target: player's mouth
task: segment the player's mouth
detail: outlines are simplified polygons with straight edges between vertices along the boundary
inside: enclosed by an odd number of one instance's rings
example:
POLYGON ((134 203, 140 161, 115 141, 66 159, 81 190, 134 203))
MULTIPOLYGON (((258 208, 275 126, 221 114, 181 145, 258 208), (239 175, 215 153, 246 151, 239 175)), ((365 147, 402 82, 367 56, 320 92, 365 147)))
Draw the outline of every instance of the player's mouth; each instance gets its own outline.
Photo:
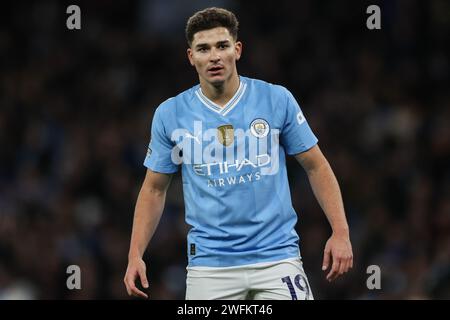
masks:
POLYGON ((209 68, 207 69, 209 70, 207 70, 210 75, 217 75, 221 73, 224 68, 223 66, 219 65, 215 66, 213 66, 209 68))

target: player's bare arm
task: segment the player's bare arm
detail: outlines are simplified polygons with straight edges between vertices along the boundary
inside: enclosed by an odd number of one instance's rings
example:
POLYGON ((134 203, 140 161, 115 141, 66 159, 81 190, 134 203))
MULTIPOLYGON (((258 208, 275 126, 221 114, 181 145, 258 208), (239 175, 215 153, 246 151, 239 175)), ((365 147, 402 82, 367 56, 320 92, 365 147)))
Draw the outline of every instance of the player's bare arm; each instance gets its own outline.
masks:
POLYGON ((349 229, 346 218, 340 189, 336 178, 326 158, 325 158, 318 145, 307 151, 299 154, 295 156, 306 172, 314 194, 321 207, 325 213, 332 229, 332 235, 327 242, 324 251, 324 256, 322 270, 326 270, 331 266, 330 270, 326 277, 328 281, 332 281, 353 267, 353 257, 352 248, 349 235, 349 229))
POLYGON ((129 253, 128 258, 128 265, 124 280, 128 294, 137 297, 148 298, 148 295, 137 288, 135 282, 137 278, 140 278, 141 283, 144 288, 148 288, 148 282, 146 274, 146 266, 142 258, 145 250, 149 242, 155 231, 161 217, 164 207, 166 195, 171 179, 171 175, 154 172, 148 169, 137 200, 135 209, 132 233, 129 253))

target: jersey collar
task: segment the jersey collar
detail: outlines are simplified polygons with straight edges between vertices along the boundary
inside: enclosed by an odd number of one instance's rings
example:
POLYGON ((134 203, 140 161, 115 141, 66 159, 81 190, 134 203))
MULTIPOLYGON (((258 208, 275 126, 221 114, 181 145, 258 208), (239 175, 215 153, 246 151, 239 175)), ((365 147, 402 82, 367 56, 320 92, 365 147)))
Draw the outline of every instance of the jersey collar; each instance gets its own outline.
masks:
POLYGON ((230 112, 238 103, 241 99, 245 92, 247 84, 240 77, 240 84, 237 91, 231 99, 222 107, 212 101, 204 95, 202 91, 200 86, 195 92, 197 96, 204 106, 211 110, 224 116, 230 112))

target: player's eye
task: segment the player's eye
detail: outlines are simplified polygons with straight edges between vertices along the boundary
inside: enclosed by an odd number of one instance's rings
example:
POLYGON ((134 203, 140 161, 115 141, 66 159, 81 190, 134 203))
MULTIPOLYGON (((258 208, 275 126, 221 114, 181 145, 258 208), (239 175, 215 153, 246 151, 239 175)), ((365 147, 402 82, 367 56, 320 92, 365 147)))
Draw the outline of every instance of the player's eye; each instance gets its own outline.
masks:
POLYGON ((219 47, 219 49, 224 49, 230 47, 226 44, 221 44, 217 47, 219 47))
POLYGON ((202 47, 197 50, 197 51, 202 52, 207 52, 207 48, 206 47, 202 47))

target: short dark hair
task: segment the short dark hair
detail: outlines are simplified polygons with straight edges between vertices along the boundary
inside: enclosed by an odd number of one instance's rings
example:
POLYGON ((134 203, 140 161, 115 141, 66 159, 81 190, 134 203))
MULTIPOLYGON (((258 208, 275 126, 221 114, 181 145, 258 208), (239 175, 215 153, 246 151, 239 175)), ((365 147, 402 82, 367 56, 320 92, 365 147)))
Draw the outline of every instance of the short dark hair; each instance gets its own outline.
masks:
POLYGON ((238 31, 238 27, 239 23, 236 17, 232 12, 222 8, 212 7, 197 12, 188 19, 185 31, 187 41, 190 47, 194 38, 194 34, 200 31, 211 29, 218 27, 226 27, 235 41, 237 39, 238 31))

